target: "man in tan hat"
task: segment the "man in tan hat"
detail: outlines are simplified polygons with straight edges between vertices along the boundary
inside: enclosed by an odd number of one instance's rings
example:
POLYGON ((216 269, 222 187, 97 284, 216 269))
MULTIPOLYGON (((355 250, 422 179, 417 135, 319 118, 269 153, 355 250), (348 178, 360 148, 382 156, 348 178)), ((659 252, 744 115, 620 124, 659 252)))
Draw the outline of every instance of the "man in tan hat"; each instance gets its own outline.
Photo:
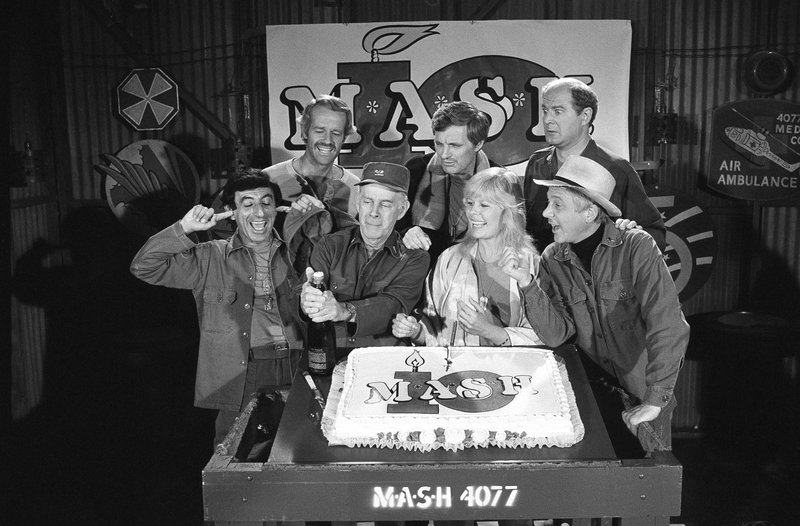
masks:
POLYGON ((314 322, 335 321, 338 349, 366 346, 397 345, 400 341, 391 334, 391 322, 396 313, 409 313, 421 296, 429 264, 429 254, 424 250, 406 248, 400 236, 395 230, 395 223, 408 211, 409 170, 401 165, 384 162, 375 162, 364 165, 361 179, 356 186, 358 194, 357 207, 359 224, 325 236, 315 246, 310 259, 311 268, 306 270, 308 281, 315 270, 325 272, 328 292, 323 293, 306 282, 301 293, 301 309, 314 322))
MULTIPOLYGON (((671 449, 671 414, 676 404, 673 393, 689 336, 689 327, 683 315, 673 281, 653 237, 639 229, 620 231, 611 219, 620 216, 620 210, 611 200, 615 179, 601 164, 578 155, 568 158, 553 179, 534 182, 547 188, 548 203, 544 213, 556 240, 544 250, 537 269, 526 269, 527 259, 508 254, 501 263, 508 274, 519 282, 524 292, 530 324, 547 345, 555 347, 571 340, 591 360, 585 360, 588 376, 601 385, 600 392, 614 393, 615 400, 623 400, 622 419, 615 413, 606 423, 614 438, 613 425, 623 423, 646 451, 671 449)), ((630 440, 631 435, 626 432, 618 436, 630 440)))

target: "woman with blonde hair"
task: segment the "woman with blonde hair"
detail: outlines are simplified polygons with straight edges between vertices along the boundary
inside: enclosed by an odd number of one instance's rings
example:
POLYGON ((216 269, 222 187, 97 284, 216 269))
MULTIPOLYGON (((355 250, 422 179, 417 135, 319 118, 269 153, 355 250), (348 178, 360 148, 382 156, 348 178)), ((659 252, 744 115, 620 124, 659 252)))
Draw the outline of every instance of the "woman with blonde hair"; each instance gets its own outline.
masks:
POLYGON ((504 168, 496 167, 481 171, 470 179, 465 189, 464 206, 468 222, 468 230, 463 242, 450 247, 441 254, 426 282, 426 303, 421 320, 401 313, 393 319, 393 334, 399 338, 408 338, 416 345, 495 346, 542 345, 541 341, 528 322, 517 282, 508 273, 520 266, 532 268, 536 251, 525 229, 525 216, 521 185, 516 174, 504 168), (519 265, 524 258, 526 265, 519 265))

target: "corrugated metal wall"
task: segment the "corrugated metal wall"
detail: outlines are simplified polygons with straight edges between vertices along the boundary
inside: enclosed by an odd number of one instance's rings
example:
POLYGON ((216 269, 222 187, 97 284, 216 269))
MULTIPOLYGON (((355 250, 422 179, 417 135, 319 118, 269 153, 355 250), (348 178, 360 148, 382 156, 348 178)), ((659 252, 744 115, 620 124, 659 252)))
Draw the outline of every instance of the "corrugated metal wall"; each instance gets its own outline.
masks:
MULTIPOLYGON (((733 2, 665 2, 663 51, 663 70, 655 72, 656 81, 673 77, 674 83, 668 94, 670 111, 676 112, 681 120, 677 144, 651 149, 653 158, 663 158, 667 162, 657 176, 660 183, 681 189, 692 195, 712 214, 718 238, 718 251, 714 273, 707 285, 684 306, 687 314, 735 308, 748 298, 747 288, 752 280, 748 258, 766 249, 765 241, 776 236, 761 228, 766 227, 783 229, 782 245, 771 248, 784 256, 796 283, 800 282, 797 222, 788 211, 796 208, 763 206, 763 213, 773 218, 773 222, 761 221, 759 216, 761 207, 715 195, 698 188, 706 168, 703 163, 711 110, 722 104, 752 97, 742 81, 741 64, 748 55, 760 49, 768 49, 782 52, 796 63, 800 57, 800 37, 795 24, 787 21, 800 19, 800 6, 795 2, 753 0, 733 2)), ((798 101, 800 92, 800 83, 796 80, 789 89, 773 98, 798 101)), ((639 111, 647 115, 646 103, 639 111)))
MULTIPOLYGON (((717 196, 700 189, 709 112, 717 105, 750 97, 739 78, 741 61, 758 48, 782 52, 800 68, 799 3, 793 0, 678 0, 667 2, 640 0, 491 0, 239 0, 184 0, 137 2, 117 0, 59 2, 64 91, 63 95, 68 159, 58 161, 69 166, 59 182, 62 209, 84 205, 104 206, 105 197, 101 179, 92 169, 100 153, 115 152, 137 139, 166 139, 184 150, 197 166, 205 199, 218 190, 230 147, 186 106, 164 131, 134 133, 116 115, 114 89, 126 73, 141 64, 126 54, 108 30, 116 22, 125 28, 130 37, 191 95, 254 150, 254 166, 269 163, 267 106, 264 26, 272 24, 291 24, 486 19, 631 19, 633 29, 633 48, 631 70, 630 135, 632 161, 664 159, 662 167, 645 175, 647 183, 673 187, 692 195, 713 218, 718 245, 714 271, 706 285, 683 305, 686 314, 737 308, 765 263, 751 264, 751 257, 769 253, 771 263, 781 264, 793 287, 800 283, 800 243, 797 206, 758 206, 717 196), (677 144, 655 144, 649 134, 649 117, 652 113, 655 83, 671 81, 667 96, 669 110, 680 115, 677 144), (95 13, 105 10, 112 16, 105 20, 95 13)), ((800 101, 800 82, 796 79, 789 89, 773 98, 800 101)), ((309 42, 308 49, 292 50, 300 61, 305 53, 325 53, 324 42, 309 42)), ((19 319, 20 335, 43 330, 44 325, 19 319)), ((56 209, 41 212, 40 221, 55 219, 56 209)), ((18 256, 23 247, 17 246, 12 257, 18 256)))
MULTIPOLYGON (((11 317, 12 417, 16 419, 22 417, 41 402, 44 389, 44 376, 47 340, 47 322, 45 297, 51 293, 43 284, 32 283, 27 280, 18 280, 13 283, 11 299, 11 317)), ((17 272, 17 258, 25 254, 34 255, 35 261, 25 262, 29 264, 41 265, 47 268, 63 263, 62 253, 53 247, 57 240, 58 222, 57 204, 50 198, 46 182, 37 182, 24 188, 11 188, 11 238, 12 254, 10 272, 13 277, 17 272)))
MULTIPOLYGON (((181 148, 192 159, 201 175, 202 189, 206 196, 217 189, 212 178, 221 167, 214 156, 223 146, 223 139, 215 135, 183 105, 179 113, 163 131, 135 132, 119 119, 115 91, 117 86, 132 68, 146 66, 125 53, 106 29, 106 25, 78 2, 62 6, 62 36, 65 90, 69 129, 68 134, 71 168, 71 196, 76 201, 105 199, 101 178, 92 168, 101 153, 114 153, 133 141, 147 139, 166 140, 181 148)), ((152 64, 160 67, 185 90, 189 92, 230 128, 236 129, 236 98, 227 94, 236 80, 234 43, 228 2, 200 2, 187 4, 174 2, 152 2, 149 9, 114 13, 133 38, 153 60, 152 64)))
POLYGON ((60 258, 49 249, 59 243, 58 231, 59 211, 53 159, 49 154, 54 137, 49 122, 49 101, 47 85, 48 64, 40 59, 40 53, 49 46, 48 37, 51 25, 38 19, 37 6, 26 5, 15 6, 14 15, 8 19, 7 29, 13 52, 8 74, 10 103, 10 162, 2 166, 5 184, 9 185, 9 215, 10 219, 8 259, 11 279, 10 296, 11 344, 11 413, 14 420, 23 417, 41 402, 45 388, 46 349, 48 336, 48 322, 46 308, 41 300, 48 292, 39 284, 23 283, 15 278, 20 260, 25 255, 29 255, 24 262, 34 258, 33 264, 48 266, 60 264, 60 258), (35 170, 27 176, 23 171, 22 153, 26 141, 30 141, 35 170), (32 20, 40 22, 34 32, 23 22, 32 20))

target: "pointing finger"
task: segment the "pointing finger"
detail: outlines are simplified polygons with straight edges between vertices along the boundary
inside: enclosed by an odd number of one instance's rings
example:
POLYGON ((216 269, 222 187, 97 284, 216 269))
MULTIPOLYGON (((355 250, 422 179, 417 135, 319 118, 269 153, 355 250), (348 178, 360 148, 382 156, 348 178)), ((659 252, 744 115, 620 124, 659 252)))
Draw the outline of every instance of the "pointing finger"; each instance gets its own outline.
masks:
POLYGON ((214 221, 218 221, 232 217, 235 213, 231 210, 230 210, 215 214, 214 213, 213 219, 214 221))

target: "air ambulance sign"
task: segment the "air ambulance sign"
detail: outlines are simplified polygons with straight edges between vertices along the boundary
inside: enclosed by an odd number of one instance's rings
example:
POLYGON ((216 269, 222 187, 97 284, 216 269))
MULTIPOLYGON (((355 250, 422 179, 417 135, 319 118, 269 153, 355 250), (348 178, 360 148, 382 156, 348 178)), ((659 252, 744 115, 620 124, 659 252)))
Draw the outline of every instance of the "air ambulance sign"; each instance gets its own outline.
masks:
POLYGON ((764 99, 734 102, 715 109, 712 116, 712 129, 707 180, 708 187, 731 197, 748 200, 771 201, 800 201, 800 105, 785 101, 764 99))

